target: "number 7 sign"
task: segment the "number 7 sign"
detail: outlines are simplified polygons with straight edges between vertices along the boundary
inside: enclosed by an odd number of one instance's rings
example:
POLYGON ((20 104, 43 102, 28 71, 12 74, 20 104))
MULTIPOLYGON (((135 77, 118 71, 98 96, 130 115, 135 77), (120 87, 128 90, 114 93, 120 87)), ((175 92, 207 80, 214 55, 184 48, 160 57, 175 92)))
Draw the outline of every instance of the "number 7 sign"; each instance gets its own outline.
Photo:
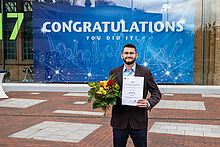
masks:
MULTIPOLYGON (((7 18, 17 18, 17 20, 11 35, 10 38, 10 40, 15 40, 21 25, 24 18, 24 14, 22 13, 7 13, 7 18)), ((2 40, 2 13, 0 13, 0 40, 2 40)))

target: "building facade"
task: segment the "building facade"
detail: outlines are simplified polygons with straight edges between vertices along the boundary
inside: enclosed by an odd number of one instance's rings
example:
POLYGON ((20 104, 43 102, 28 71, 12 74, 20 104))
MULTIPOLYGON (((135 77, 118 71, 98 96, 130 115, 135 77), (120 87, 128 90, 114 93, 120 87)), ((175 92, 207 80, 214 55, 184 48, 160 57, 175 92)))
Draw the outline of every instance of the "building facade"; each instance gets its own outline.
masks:
MULTIPOLYGON (((33 75, 31 67, 33 67, 33 16, 32 12, 33 12, 32 6, 34 2, 51 3, 59 2, 58 0, 1 0, 1 24, 0 34, 1 32, 0 41, 0 58, 1 69, 5 69, 8 71, 5 76, 5 82, 32 82, 32 75, 33 75), (19 23, 19 19, 23 21, 19 23)), ((220 0, 190 0, 193 1, 195 6, 194 31, 194 49, 193 72, 193 83, 188 84, 211 85, 220 85, 220 10, 217 8, 220 8, 220 0)), ((90 1, 80 0, 60 0, 60 2, 67 3, 71 5, 79 5, 83 4, 88 5, 95 7, 95 0, 90 1)), ((132 10, 134 8, 132 0, 129 0, 132 10)), ((166 0, 165 3, 172 1, 170 0, 166 0)), ((109 2, 108 0, 104 1, 101 2, 109 2)))

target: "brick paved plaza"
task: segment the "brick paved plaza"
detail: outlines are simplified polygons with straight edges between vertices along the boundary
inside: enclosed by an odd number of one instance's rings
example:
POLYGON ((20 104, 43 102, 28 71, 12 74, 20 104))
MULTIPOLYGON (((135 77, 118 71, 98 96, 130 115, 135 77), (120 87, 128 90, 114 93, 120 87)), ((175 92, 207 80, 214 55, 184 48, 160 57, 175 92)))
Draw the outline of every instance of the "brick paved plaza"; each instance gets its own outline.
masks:
MULTIPOLYGON (((93 111, 91 104, 87 103, 87 98, 86 93, 78 92, 53 92, 31 91, 9 91, 5 93, 10 97, 4 99, 0 99, 0 147, 9 147, 38 146, 69 147, 67 146, 98 147, 112 146, 112 129, 109 122, 111 114, 108 112, 106 117, 103 117, 102 111, 98 110, 93 111)), ((161 101, 149 114, 148 143, 148 147, 166 146, 170 146, 174 147, 179 146, 198 146, 200 147, 205 146, 209 147, 220 146, 220 95, 212 94, 192 94, 164 93, 161 101)), ((130 147, 134 146, 130 138, 127 145, 130 147)))

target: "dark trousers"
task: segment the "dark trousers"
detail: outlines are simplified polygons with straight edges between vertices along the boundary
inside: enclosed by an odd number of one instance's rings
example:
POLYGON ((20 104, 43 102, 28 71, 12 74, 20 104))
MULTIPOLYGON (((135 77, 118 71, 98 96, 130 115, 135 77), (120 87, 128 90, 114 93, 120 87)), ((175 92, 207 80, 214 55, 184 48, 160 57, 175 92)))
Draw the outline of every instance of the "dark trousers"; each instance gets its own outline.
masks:
POLYGON ((129 138, 129 134, 135 146, 136 147, 147 147, 147 128, 145 129, 133 129, 129 127, 125 129, 114 129, 113 127, 113 141, 114 147, 126 147, 128 136, 129 138))

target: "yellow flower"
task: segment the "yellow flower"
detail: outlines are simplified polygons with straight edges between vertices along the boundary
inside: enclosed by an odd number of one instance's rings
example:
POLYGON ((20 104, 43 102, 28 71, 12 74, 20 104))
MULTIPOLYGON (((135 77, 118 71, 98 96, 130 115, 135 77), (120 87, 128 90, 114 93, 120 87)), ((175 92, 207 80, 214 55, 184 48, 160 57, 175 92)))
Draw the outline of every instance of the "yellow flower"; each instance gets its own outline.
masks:
POLYGON ((103 87, 100 87, 99 91, 103 91, 104 90, 103 87))
POLYGON ((98 91, 97 94, 102 94, 102 92, 100 91, 98 91))
POLYGON ((115 88, 118 88, 119 85, 117 84, 116 83, 115 88))
POLYGON ((108 90, 109 90, 109 86, 105 87, 104 88, 108 90))
POLYGON ((105 81, 104 84, 104 86, 107 86, 108 81, 105 81))
POLYGON ((108 93, 104 90, 103 93, 104 95, 108 93))
POLYGON ((109 81, 100 81, 100 84, 104 86, 102 87, 106 87, 107 86, 107 82, 109 81))

